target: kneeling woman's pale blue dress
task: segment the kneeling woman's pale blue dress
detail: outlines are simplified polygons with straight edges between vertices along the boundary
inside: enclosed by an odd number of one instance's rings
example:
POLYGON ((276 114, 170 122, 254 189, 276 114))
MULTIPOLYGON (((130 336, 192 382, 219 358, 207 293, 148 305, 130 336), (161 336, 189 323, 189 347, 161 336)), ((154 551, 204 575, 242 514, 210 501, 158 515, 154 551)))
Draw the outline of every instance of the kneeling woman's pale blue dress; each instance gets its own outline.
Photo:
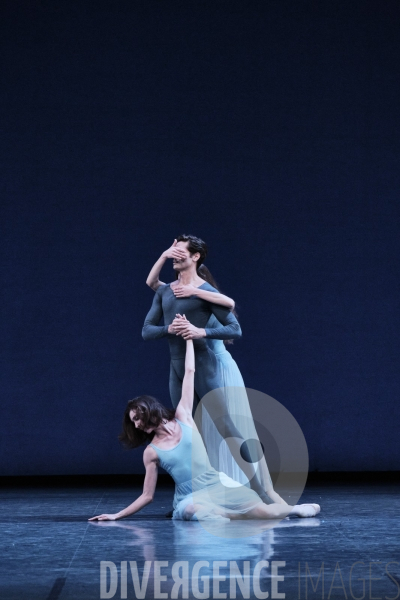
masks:
POLYGON ((178 444, 170 449, 162 449, 150 443, 158 455, 160 466, 168 472, 175 481, 175 494, 173 504, 173 519, 187 520, 226 519, 239 515, 244 515, 250 510, 262 502, 257 493, 244 485, 239 485, 227 476, 215 470, 210 464, 204 444, 198 431, 176 419, 181 428, 181 438, 178 444))

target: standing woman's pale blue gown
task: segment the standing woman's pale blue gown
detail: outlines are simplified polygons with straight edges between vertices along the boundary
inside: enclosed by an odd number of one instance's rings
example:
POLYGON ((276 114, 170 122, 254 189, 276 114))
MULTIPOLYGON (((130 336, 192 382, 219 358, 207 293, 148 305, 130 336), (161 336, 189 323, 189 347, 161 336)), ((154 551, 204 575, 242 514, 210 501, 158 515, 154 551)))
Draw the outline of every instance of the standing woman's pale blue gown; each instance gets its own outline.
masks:
MULTIPOLYGON (((226 390, 225 395, 227 411, 236 427, 240 432, 244 440, 253 440, 258 438, 246 391, 244 382, 237 364, 230 354, 222 340, 206 338, 207 343, 216 356, 221 379, 226 390)), ((227 444, 218 431, 207 411, 203 407, 202 416, 202 434, 211 464, 217 470, 224 473, 241 484, 247 483, 247 478, 232 456, 227 444)), ((265 458, 263 456, 260 461, 254 464, 258 478, 264 490, 274 489, 265 458)), ((220 324, 213 314, 207 323, 207 327, 214 328, 220 324)))

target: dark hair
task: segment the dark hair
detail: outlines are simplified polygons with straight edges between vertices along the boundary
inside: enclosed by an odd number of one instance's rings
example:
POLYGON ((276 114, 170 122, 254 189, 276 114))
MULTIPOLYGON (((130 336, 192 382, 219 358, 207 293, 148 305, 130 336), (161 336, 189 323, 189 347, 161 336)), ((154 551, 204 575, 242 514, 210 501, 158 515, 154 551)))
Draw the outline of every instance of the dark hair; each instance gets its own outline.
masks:
POLYGON ((122 430, 118 437, 119 441, 128 449, 132 449, 150 442, 154 438, 155 432, 147 433, 140 429, 136 428, 134 423, 130 420, 130 411, 135 410, 142 420, 145 428, 153 426, 158 427, 164 420, 169 421, 173 419, 175 415, 175 409, 169 409, 164 406, 153 397, 146 395, 141 395, 129 401, 126 407, 123 418, 122 426, 122 430))
MULTIPOLYGON (((197 275, 207 282, 221 293, 218 285, 208 268, 203 263, 207 255, 208 251, 206 243, 198 237, 190 235, 182 234, 177 237, 177 242, 181 241, 188 242, 188 251, 192 254, 198 252, 201 254, 196 266, 197 275)), ((224 345, 230 345, 235 342, 231 339, 224 340, 224 345)), ((231 311, 236 318, 239 317, 234 307, 231 311)), ((179 276, 177 271, 175 273, 176 280, 179 276)))
POLYGON ((177 237, 177 242, 183 241, 184 242, 188 242, 188 250, 191 254, 200 253, 200 257, 197 262, 196 267, 197 271, 198 271, 205 259, 207 255, 208 251, 206 243, 198 237, 192 235, 188 235, 182 234, 177 237))

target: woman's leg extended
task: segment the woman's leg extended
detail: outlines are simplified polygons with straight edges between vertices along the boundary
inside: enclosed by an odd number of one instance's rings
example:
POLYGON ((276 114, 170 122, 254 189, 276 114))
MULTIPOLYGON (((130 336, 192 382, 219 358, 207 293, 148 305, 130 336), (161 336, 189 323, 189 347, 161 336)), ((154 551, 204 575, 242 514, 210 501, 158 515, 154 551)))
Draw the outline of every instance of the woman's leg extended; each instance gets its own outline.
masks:
POLYGON ((317 504, 304 504, 292 506, 280 504, 273 504, 267 505, 260 503, 242 516, 245 518, 262 519, 281 519, 288 516, 309 517, 315 517, 320 511, 320 506, 317 504))

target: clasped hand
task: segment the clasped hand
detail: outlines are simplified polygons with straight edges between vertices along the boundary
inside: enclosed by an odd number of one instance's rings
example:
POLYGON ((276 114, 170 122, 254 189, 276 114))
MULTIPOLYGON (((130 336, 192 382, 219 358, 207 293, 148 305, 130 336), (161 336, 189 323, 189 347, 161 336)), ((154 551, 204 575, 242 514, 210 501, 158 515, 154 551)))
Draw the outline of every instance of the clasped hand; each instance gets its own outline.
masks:
POLYGON ((204 329, 196 327, 187 320, 185 315, 177 314, 171 325, 169 325, 168 332, 170 333, 174 333, 181 336, 186 340, 191 339, 199 339, 205 337, 206 334, 204 329))

